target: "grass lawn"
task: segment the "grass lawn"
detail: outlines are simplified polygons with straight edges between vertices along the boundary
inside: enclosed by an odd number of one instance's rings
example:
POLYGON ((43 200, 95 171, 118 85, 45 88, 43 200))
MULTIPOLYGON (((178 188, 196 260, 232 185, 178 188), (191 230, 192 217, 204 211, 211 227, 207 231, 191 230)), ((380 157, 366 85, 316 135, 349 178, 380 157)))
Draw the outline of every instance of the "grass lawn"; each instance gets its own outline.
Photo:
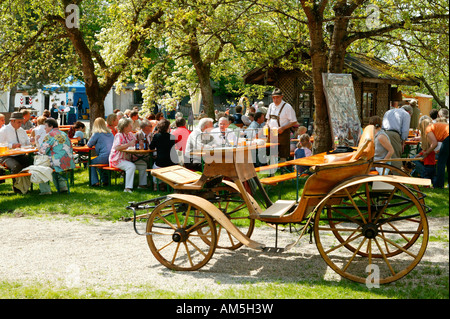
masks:
MULTIPOLYGON (((216 294, 212 293, 207 296, 197 293, 187 296, 181 296, 171 292, 153 290, 149 287, 139 294, 123 295, 119 298, 237 298, 265 298, 269 299, 300 298, 312 299, 321 298, 338 299, 342 298, 375 299, 381 298, 394 299, 449 299, 448 274, 429 263, 424 263, 419 271, 413 270, 413 276, 424 279, 432 275, 433 281, 424 280, 421 285, 415 286, 409 281, 400 280, 381 289, 368 290, 365 286, 348 281, 337 282, 328 282, 321 278, 308 278, 293 282, 268 282, 261 286, 248 283, 245 289, 234 290, 226 290, 216 294)), ((77 169, 75 173, 75 184, 71 189, 71 194, 57 194, 52 184, 54 194, 40 197, 38 185, 34 185, 34 190, 26 194, 13 194, 10 180, 0 186, 0 215, 27 216, 33 216, 61 214, 73 217, 85 215, 94 216, 100 219, 116 221, 125 216, 132 216, 132 212, 124 208, 132 201, 142 201, 167 194, 168 193, 136 189, 131 194, 123 192, 122 179, 118 179, 119 184, 104 188, 93 188, 88 186, 88 175, 86 170, 77 169)), ((55 288, 32 283, 12 283, 4 282, 0 281, 0 298, 109 298, 109 292, 82 292, 75 290, 59 290, 55 288)), ((441 190, 426 188, 422 190, 428 195, 426 202, 432 209, 429 217, 444 217, 449 215, 449 188, 441 190)), ((281 187, 282 199, 296 199, 296 187, 295 182, 285 182, 281 187)), ((441 241, 448 245, 448 234, 434 234, 429 241, 441 241)), ((278 188, 270 188, 269 193, 274 202, 278 197, 278 188)))

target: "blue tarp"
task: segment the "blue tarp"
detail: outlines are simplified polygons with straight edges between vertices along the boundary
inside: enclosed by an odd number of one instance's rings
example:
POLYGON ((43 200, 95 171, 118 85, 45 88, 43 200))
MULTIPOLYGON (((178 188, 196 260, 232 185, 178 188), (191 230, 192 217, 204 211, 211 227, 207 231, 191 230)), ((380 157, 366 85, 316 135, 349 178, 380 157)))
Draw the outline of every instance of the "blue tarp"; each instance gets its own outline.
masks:
POLYGON ((86 91, 85 86, 83 82, 78 80, 73 81, 73 77, 68 77, 63 85, 54 84, 50 85, 44 86, 44 90, 47 91, 52 91, 66 89, 69 91, 73 91, 75 88, 75 92, 81 93, 85 93, 86 91))
POLYGON ((85 114, 86 110, 89 106, 88 100, 87 98, 85 86, 83 82, 78 80, 73 81, 73 77, 68 77, 63 85, 54 84, 45 86, 43 90, 52 92, 58 90, 62 93, 63 92, 73 92, 74 94, 73 99, 73 103, 76 108, 76 106, 79 98, 81 98, 83 102, 83 110, 82 114, 85 114))

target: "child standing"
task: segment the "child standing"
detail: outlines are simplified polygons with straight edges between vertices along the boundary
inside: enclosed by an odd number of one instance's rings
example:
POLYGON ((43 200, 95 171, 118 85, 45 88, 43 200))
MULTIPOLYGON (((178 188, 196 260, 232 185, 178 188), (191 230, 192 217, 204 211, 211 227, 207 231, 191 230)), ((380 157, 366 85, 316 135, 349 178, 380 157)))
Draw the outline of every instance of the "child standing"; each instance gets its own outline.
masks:
MULTIPOLYGON (((306 133, 301 135, 299 139, 299 143, 298 143, 294 153, 294 158, 297 159, 310 156, 312 155, 312 153, 311 149, 312 145, 310 141, 310 136, 306 133)), ((296 167, 297 171, 301 174, 308 169, 306 167, 298 165, 296 167)))

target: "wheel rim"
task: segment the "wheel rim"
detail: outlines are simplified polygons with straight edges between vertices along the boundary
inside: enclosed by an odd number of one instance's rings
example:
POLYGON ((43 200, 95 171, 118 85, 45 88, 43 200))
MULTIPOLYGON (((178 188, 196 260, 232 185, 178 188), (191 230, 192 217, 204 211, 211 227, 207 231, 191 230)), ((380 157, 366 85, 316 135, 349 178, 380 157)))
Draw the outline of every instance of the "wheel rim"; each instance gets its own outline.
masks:
POLYGON ((214 253, 217 242, 217 235, 212 218, 200 207, 192 203, 178 199, 169 199, 156 207, 151 214, 147 222, 147 241, 151 251, 155 258, 165 266, 170 269, 177 270, 196 270, 204 266, 211 258, 214 253))
POLYGON ((409 273, 420 261, 426 249, 428 241, 428 223, 422 206, 416 196, 407 188, 401 184, 391 183, 394 187, 392 191, 379 194, 371 191, 371 185, 366 183, 361 186, 356 194, 352 194, 345 189, 341 199, 333 196, 320 206, 315 217, 314 230, 317 248, 328 265, 343 277, 366 284, 372 279, 382 284, 397 280, 409 273))

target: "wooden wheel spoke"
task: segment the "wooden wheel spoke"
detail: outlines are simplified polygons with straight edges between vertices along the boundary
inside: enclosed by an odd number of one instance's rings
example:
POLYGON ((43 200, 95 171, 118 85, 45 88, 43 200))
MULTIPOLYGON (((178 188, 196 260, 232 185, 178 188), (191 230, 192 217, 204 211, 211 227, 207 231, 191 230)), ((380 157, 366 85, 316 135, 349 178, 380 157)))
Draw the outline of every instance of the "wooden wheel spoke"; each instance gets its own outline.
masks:
POLYGON ((417 256, 408 250, 404 248, 388 238, 379 234, 378 235, 379 237, 390 244, 394 246, 398 249, 399 249, 405 253, 409 255, 413 258, 416 258, 417 256))
POLYGON ((189 217, 191 209, 191 204, 189 204, 188 208, 185 214, 185 219, 182 227, 185 228, 186 228, 188 219, 189 219, 189 217))
POLYGON ((336 213, 348 219, 356 224, 360 224, 359 223, 357 220, 350 216, 346 214, 340 210, 335 207, 331 207, 331 210, 336 213))
POLYGON ((343 242, 338 245, 335 246, 324 252, 327 254, 331 253, 331 252, 344 246, 348 244, 361 237, 362 235, 363 234, 358 234, 356 237, 348 239, 347 241, 343 242))
POLYGON ((193 263, 189 249, 186 242, 183 242, 186 252, 189 262, 192 268, 193 266, 194 268, 194 263, 193 263))
POLYGON ((163 246, 156 251, 160 252, 171 245, 173 242, 174 244, 174 241, 170 241, 169 243, 163 246))
POLYGON ((177 243, 177 246, 173 255, 173 257, 171 263, 172 265, 175 264, 175 260, 179 249, 180 243, 177 243))
POLYGON ((388 205, 392 199, 397 189, 396 186, 391 192, 388 199, 386 200, 384 205, 381 210, 380 210, 376 219, 374 222, 377 223, 379 219, 384 213, 388 205))
POLYGON ((205 257, 206 257, 206 255, 203 251, 203 250, 198 247, 198 246, 188 239, 186 242, 186 248, 188 248, 187 243, 191 244, 195 249, 197 251, 205 257))
MULTIPOLYGON (((361 248, 365 242, 366 240, 366 238, 363 238, 363 239, 359 245, 357 249, 357 251, 356 249, 347 263, 341 270, 345 272, 350 265, 354 259, 357 253, 361 248)), ((356 240, 356 237, 355 238, 356 240)))
POLYGON ((369 185, 368 183, 365 184, 366 198, 367 198, 366 203, 368 209, 367 214, 368 221, 371 222, 372 220, 371 207, 372 209, 372 199, 370 194, 369 185))
MULTIPOLYGON (((416 205, 412 202, 411 203, 402 209, 398 212, 394 214, 388 214, 392 216, 383 222, 384 223, 388 223, 399 216, 412 207, 416 205)), ((380 213, 379 218, 381 215, 380 213)), ((377 220, 379 219, 378 217, 377 220)))
MULTIPOLYGON (((174 230, 176 230, 176 227, 169 221, 163 216, 158 212, 157 216, 162 220, 169 226, 174 230)), ((176 216, 176 213, 175 214, 176 216)))
POLYGON ((382 257, 384 261, 388 267, 390 271, 392 276, 395 276, 395 272, 390 263, 386 255, 383 251, 382 248, 376 239, 375 237, 374 240, 379 250, 382 255, 382 257))
MULTIPOLYGON (((180 222, 178 216, 177 212, 176 214, 176 210, 173 203, 172 205, 172 209, 174 213, 173 215, 174 215, 176 222, 177 227, 179 228, 181 227, 180 222)), ((187 218, 186 219, 187 221, 187 218)))
POLYGON ((362 219, 365 224, 366 222, 366 221, 364 217, 359 208, 354 201, 354 200, 350 193, 349 193, 347 188, 344 189, 348 197, 352 203, 354 208, 355 208, 359 215, 362 219))
POLYGON ((233 240, 233 237, 227 230, 228 238, 232 246, 235 244, 233 240))

